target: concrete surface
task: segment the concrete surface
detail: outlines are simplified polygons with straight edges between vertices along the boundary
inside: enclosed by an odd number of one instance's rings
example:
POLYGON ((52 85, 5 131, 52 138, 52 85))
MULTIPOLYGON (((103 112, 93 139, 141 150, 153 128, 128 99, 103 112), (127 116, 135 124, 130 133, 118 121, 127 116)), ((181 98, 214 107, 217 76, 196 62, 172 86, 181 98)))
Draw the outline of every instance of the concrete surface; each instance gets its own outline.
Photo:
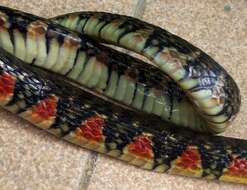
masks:
MULTIPOLYGON (((211 181, 199 180, 144 171, 116 160, 81 149, 67 143, 59 140, 33 127, 29 124, 6 112, 1 109, 0 112, 0 190, 73 190, 82 190, 86 189, 95 190, 109 189, 118 190, 146 190, 150 189, 161 190, 218 190, 222 189, 227 190, 235 189, 242 190, 247 189, 246 186, 211 181)), ((90 10, 107 11, 136 16, 155 24, 159 25, 180 36, 188 40, 208 53, 224 66, 231 74, 238 84, 240 88, 242 96, 242 106, 241 111, 237 118, 231 127, 224 135, 247 139, 247 129, 246 125, 247 121, 247 101, 246 97, 247 91, 247 84, 246 80, 247 72, 247 64, 245 63, 247 55, 247 0, 211 0, 205 1, 181 0, 123 0, 119 1, 109 0, 38 0, 14 0, 10 1, 6 0, 0 0, 0 4, 16 8, 42 16, 49 17, 69 12, 83 10, 90 10)))

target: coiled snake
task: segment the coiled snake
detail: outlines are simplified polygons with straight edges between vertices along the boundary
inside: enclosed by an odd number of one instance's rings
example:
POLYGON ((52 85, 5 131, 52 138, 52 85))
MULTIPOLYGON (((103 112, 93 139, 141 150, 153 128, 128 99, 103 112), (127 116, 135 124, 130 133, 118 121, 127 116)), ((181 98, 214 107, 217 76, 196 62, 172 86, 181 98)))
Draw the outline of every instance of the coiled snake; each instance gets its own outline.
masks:
POLYGON ((23 12, 0 6, 0 44, 1 48, 0 55, 0 102, 1 106, 53 134, 77 145, 112 156, 145 169, 188 176, 242 183, 247 184, 247 141, 243 140, 198 133, 185 128, 191 128, 197 131, 209 133, 218 133, 224 131, 239 110, 240 98, 238 87, 225 70, 206 54, 186 41, 160 28, 131 17, 107 13, 91 12, 72 13, 48 20, 23 12), (98 43, 98 41, 126 48, 143 55, 152 61, 156 66, 149 65, 142 61, 98 43), (99 93, 105 97, 98 97, 99 93))

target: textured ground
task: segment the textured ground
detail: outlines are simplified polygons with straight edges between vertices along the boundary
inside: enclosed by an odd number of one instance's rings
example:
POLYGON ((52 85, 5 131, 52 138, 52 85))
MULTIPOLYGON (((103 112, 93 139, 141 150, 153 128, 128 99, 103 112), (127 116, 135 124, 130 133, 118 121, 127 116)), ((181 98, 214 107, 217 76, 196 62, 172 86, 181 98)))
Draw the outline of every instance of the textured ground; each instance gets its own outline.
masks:
MULTIPOLYGON (((108 189, 119 190, 144 190, 148 189, 163 190, 182 189, 191 190, 217 190, 221 189, 228 190, 235 189, 242 190, 247 189, 245 186, 193 179, 163 174, 158 174, 141 170, 110 158, 81 149, 67 143, 59 140, 33 127, 27 123, 0 109, 0 190, 83 190, 87 189, 94 190, 108 189)), ((242 93, 242 105, 241 112, 231 127, 224 135, 243 138, 247 139, 247 129, 246 125, 247 121, 247 85, 246 81, 247 69, 246 59, 247 55, 247 29, 246 25, 247 21, 247 0, 212 0, 204 1, 182 0, 123 0, 119 1, 111 0, 28 0, 0 0, 0 5, 4 5, 30 12, 45 17, 49 17, 73 11, 88 10, 107 11, 136 16, 163 27, 176 34, 188 40, 208 53, 224 66, 228 70, 239 85, 242 93)))

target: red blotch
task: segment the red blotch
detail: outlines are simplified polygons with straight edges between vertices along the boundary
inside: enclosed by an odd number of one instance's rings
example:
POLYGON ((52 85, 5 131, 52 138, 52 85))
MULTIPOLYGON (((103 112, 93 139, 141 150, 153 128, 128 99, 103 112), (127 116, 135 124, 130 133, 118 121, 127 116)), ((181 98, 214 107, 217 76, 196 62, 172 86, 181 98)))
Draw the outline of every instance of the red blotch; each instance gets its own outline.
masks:
POLYGON ((128 145, 128 150, 129 152, 138 156, 150 159, 153 157, 153 153, 152 148, 151 141, 149 137, 145 135, 142 135, 135 137, 133 142, 128 145))
POLYGON ((32 118, 35 119, 47 120, 55 116, 56 113, 57 99, 53 96, 41 101, 36 105, 35 104, 32 108, 32 118))
POLYGON ((193 170, 198 169, 200 168, 200 164, 201 160, 200 155, 198 151, 195 147, 189 146, 188 146, 186 150, 183 153, 177 163, 178 166, 184 169, 191 169, 193 170))
POLYGON ((10 75, 6 73, 5 73, 0 76, 0 101, 6 99, 7 97, 12 95, 14 90, 15 83, 15 79, 10 75))
POLYGON ((77 131, 77 135, 82 136, 87 139, 90 140, 98 142, 103 141, 103 135, 104 119, 97 115, 98 116, 95 116, 91 117, 84 121, 84 122, 77 131))
POLYGON ((227 174, 232 176, 243 177, 247 177, 247 159, 245 159, 235 158, 228 169, 227 174))

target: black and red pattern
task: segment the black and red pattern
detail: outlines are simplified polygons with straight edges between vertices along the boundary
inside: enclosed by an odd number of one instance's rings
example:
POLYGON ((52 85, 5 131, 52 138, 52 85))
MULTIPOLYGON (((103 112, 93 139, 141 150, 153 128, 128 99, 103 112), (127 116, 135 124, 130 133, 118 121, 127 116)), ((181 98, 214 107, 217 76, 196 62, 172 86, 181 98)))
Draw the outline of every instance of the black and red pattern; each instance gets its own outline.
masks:
POLYGON ((167 171, 171 173, 197 177, 202 177, 242 183, 247 183, 247 171, 246 167, 247 153, 247 141, 243 140, 216 136, 208 136, 189 131, 182 131, 175 128, 169 127, 170 123, 161 122, 159 118, 155 116, 148 116, 144 113, 126 109, 96 96, 92 96, 89 92, 79 89, 66 80, 33 67, 27 65, 2 50, 0 52, 0 90, 0 97, 12 94, 4 108, 8 108, 15 105, 19 108, 15 111, 21 116, 38 126, 40 122, 50 120, 45 129, 54 134, 71 142, 90 149, 117 157, 130 163, 146 169, 162 172, 167 171))
POLYGON ((50 97, 48 97, 48 98, 41 101, 37 104, 33 106, 32 107, 32 120, 42 121, 43 120, 48 120, 56 115, 56 106, 57 102, 56 97, 52 96, 50 97))
POLYGON ((239 109, 240 103, 239 89, 234 81, 226 71, 205 53, 188 42, 158 27, 127 16, 93 12, 75 13, 52 19, 60 24, 80 32, 85 32, 98 40, 130 49, 149 58, 158 68, 154 67, 132 57, 111 49, 100 44, 86 35, 73 32, 48 20, 23 12, 0 6, 0 46, 8 52, 0 49, 0 103, 3 107, 25 119, 37 126, 57 136, 80 146, 115 157, 142 168, 159 172, 168 172, 174 174, 243 183, 247 184, 247 141, 245 140, 199 134, 185 129, 178 130, 179 125, 200 131, 215 132, 222 132, 234 118, 239 109), (37 68, 37 66, 63 75, 91 89, 81 89, 69 80, 37 68), (95 93, 103 93, 111 99, 100 98, 95 93), (17 60, 15 56, 24 61, 17 60))
POLYGON ((137 156, 141 158, 148 159, 153 159, 153 151, 151 138, 144 134, 143 134, 135 137, 134 138, 130 144, 128 144, 128 152, 137 156))
POLYGON ((5 73, 2 73, 0 76, 0 100, 2 103, 3 105, 6 102, 13 96, 15 84, 15 80, 13 76, 9 74, 5 73))
POLYGON ((104 119, 101 117, 97 115, 89 118, 84 121, 83 122, 80 127, 76 128, 76 134, 78 137, 82 137, 90 141, 101 142, 103 142, 104 139, 103 130, 105 124, 104 123, 104 119))

